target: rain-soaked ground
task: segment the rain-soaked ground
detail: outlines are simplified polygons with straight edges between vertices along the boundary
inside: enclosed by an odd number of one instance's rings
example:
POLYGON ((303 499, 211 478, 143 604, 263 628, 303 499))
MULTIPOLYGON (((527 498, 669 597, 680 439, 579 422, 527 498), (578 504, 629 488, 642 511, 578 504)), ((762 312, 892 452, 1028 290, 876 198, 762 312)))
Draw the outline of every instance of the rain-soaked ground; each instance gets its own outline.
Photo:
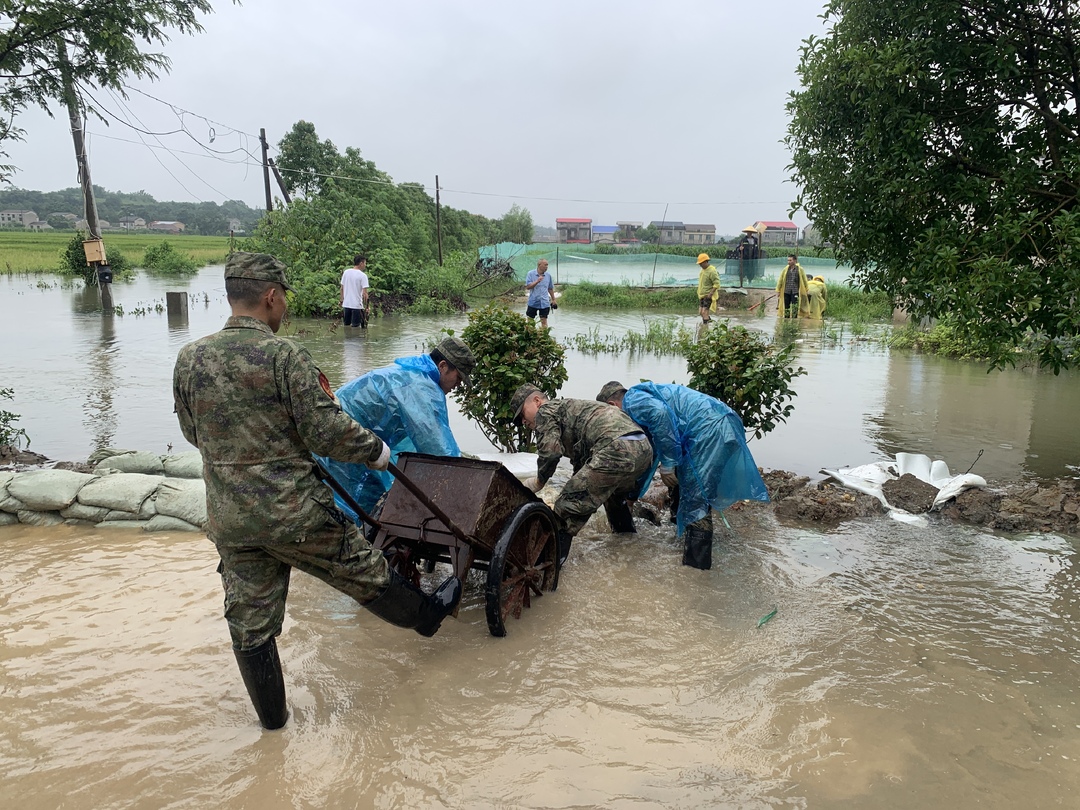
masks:
MULTIPOLYGON (((546 595, 498 640, 487 633, 480 581, 470 583, 461 614, 431 640, 382 624, 340 594, 297 574, 280 645, 292 717, 281 733, 260 731, 230 653, 213 548, 202 536, 17 526, 0 529, 0 806, 24 808, 276 807, 515 808, 615 807, 997 808, 1074 806, 1080 785, 1076 540, 1051 535, 1005 536, 935 519, 924 529, 877 517, 829 528, 779 522, 768 509, 732 509, 709 573, 683 568, 671 527, 641 526, 638 536, 615 536, 590 527, 576 543, 557 592, 546 595)), ((922 450, 962 472, 984 450, 974 470, 995 482, 1075 475, 1077 378, 1018 371, 990 375, 974 366, 883 352, 868 344, 824 341, 808 331, 801 346, 796 410, 789 423, 750 447, 761 465, 814 475, 818 468, 878 460, 898 450, 922 450)), ((187 450, 172 417, 169 375, 179 345, 219 327, 225 312, 219 267, 187 283, 198 296, 186 325, 172 324, 152 306, 178 285, 144 279, 114 290, 129 314, 104 320, 81 289, 36 288, 37 278, 0 279, 0 387, 16 388, 15 410, 39 453, 77 461, 99 446, 187 450)), ((442 324, 460 328, 463 318, 377 320, 366 334, 346 338, 319 322, 295 324, 334 384, 419 348, 442 324)), ((592 397, 607 378, 686 381, 683 365, 673 359, 570 356, 566 395, 592 397)), ((571 313, 562 307, 551 320, 557 334, 641 327, 637 314, 571 313)), ((483 437, 455 414, 454 429, 466 450, 490 451, 483 437)), ((747 317, 746 324, 771 331, 773 318, 747 317)))

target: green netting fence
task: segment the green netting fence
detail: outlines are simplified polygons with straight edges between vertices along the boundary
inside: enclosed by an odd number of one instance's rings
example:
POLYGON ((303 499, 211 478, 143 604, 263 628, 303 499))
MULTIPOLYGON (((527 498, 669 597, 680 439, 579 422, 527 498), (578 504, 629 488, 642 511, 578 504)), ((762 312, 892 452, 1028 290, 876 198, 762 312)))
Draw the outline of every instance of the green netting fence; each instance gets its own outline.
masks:
MULTIPOLYGON (((523 281, 528 271, 534 269, 539 259, 546 259, 556 284, 573 284, 584 282, 642 287, 697 286, 699 269, 693 257, 664 254, 594 254, 592 245, 542 243, 527 245, 505 242, 480 248, 480 258, 498 261, 509 261, 516 278, 523 281)), ((773 289, 786 262, 785 257, 741 261, 742 287, 773 289)), ((829 284, 845 282, 851 275, 851 269, 832 260, 808 257, 798 259, 808 276, 822 275, 829 284)), ((712 262, 720 274, 722 287, 740 287, 740 260, 722 258, 727 249, 723 244, 704 247, 711 254, 717 254, 712 262)))

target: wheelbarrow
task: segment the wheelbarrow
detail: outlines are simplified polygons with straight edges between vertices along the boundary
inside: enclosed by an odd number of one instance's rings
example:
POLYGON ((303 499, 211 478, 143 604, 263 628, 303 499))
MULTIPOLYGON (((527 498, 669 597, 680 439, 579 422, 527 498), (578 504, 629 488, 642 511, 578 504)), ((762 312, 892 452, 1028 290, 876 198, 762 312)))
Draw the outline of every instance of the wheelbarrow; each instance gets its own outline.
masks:
MULTIPOLYGON (((382 551, 392 569, 419 585, 421 566, 430 573, 438 562, 450 563, 455 576, 465 580, 470 568, 486 572, 486 618, 491 635, 505 637, 509 618, 520 619, 523 609, 531 606, 533 599, 557 588, 559 575, 555 516, 549 507, 530 491, 499 462, 403 452, 389 469, 396 479, 388 492, 378 519, 371 518, 353 503, 348 505, 376 529, 372 545, 382 551)), ((328 483, 348 502, 353 499, 327 474, 328 483)))

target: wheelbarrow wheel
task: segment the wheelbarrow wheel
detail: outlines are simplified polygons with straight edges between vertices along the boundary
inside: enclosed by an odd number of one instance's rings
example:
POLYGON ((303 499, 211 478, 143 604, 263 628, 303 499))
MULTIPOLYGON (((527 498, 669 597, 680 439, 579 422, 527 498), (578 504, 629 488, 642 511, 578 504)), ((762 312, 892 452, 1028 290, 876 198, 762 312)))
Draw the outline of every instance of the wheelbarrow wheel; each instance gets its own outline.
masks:
POLYGON ((490 634, 501 637, 506 635, 506 623, 509 617, 520 618, 523 609, 531 606, 532 597, 557 589, 558 579, 556 524, 553 513, 544 503, 531 502, 521 506, 511 515, 494 549, 488 571, 486 590, 486 613, 490 634))

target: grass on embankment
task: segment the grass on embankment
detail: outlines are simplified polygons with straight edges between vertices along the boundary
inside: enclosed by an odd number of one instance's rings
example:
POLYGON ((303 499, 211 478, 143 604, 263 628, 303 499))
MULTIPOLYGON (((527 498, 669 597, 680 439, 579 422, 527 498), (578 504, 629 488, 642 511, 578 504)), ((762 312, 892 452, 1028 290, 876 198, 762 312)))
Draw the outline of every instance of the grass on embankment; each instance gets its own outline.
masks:
MULTIPOLYGON (((557 300, 560 305, 564 304, 576 308, 598 308, 685 311, 697 312, 698 306, 696 287, 664 288, 639 288, 622 285, 610 285, 585 282, 576 284, 563 286, 557 300)), ((729 309, 747 308, 746 295, 721 293, 719 304, 729 309)))
MULTIPOLYGON (((75 231, 65 230, 38 232, 0 230, 0 274, 58 272, 61 262, 61 254, 75 235, 75 231)), ((118 233, 106 232, 103 236, 107 253, 118 251, 124 254, 131 264, 139 266, 148 247, 155 246, 166 240, 176 249, 190 255, 200 264, 224 263, 229 250, 229 238, 225 236, 192 236, 142 232, 132 233, 124 232, 118 233)))

